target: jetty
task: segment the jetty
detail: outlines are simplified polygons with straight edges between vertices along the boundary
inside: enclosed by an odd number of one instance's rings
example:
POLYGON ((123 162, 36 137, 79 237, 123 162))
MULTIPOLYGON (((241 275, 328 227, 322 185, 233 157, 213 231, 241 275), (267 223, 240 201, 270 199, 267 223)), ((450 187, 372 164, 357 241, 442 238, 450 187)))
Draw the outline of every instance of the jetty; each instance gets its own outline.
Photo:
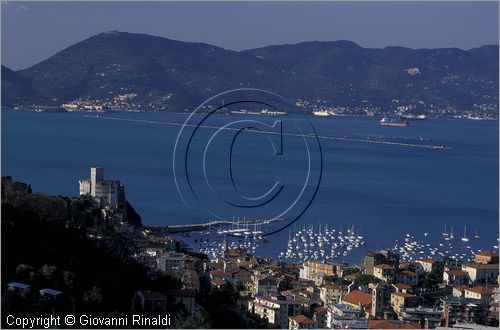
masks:
MULTIPOLYGON (((162 235, 191 232, 198 231, 202 231, 213 228, 219 228, 223 226, 237 226, 243 224, 236 221, 222 220, 213 220, 205 223, 187 224, 179 224, 163 226, 148 226, 148 229, 155 231, 162 235)), ((280 218, 275 219, 265 219, 246 220, 245 223, 246 226, 269 224, 276 221, 283 221, 286 219, 280 218)))
MULTIPOLYGON (((265 134, 289 136, 339 141, 348 142, 363 143, 387 145, 416 148, 431 150, 449 150, 453 147, 443 145, 425 144, 414 143, 410 142, 392 141, 385 139, 379 139, 377 140, 369 137, 343 136, 319 135, 308 133, 278 132, 263 130, 251 129, 247 129, 246 132, 261 134, 265 134)), ((88 118, 104 120, 109 120, 144 123, 164 125, 181 126, 196 128, 220 129, 220 127, 207 125, 199 125, 189 124, 171 121, 163 121, 139 119, 121 118, 120 117, 83 115, 83 117, 88 118)), ((227 127, 223 128, 223 130, 234 131, 239 131, 239 128, 227 127)))

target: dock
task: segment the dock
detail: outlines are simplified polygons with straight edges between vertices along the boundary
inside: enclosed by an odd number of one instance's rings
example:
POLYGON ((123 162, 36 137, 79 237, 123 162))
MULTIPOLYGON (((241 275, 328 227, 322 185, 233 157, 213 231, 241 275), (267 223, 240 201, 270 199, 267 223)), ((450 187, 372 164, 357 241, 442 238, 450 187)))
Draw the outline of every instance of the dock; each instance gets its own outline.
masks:
MULTIPOLYGON (((148 227, 151 229, 159 232, 164 235, 169 234, 181 233, 197 231, 201 231, 209 229, 213 227, 230 226, 234 225, 239 226, 243 225, 243 223, 234 221, 222 220, 215 220, 204 223, 190 224, 180 224, 164 226, 154 227, 148 227)), ((260 219, 252 220, 246 220, 244 224, 247 226, 267 224, 277 221, 282 221, 286 219, 279 218, 278 219, 264 220, 260 219)))

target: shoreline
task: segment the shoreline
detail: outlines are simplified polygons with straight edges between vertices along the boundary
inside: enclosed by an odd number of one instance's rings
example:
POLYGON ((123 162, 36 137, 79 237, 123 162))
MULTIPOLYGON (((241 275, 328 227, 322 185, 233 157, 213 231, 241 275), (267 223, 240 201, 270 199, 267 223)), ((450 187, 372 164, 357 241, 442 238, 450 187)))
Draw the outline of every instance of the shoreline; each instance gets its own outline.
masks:
MULTIPOLYGON (((168 111, 146 110, 142 109, 132 110, 109 109, 101 111, 89 111, 81 110, 69 111, 63 108, 55 106, 24 107, 18 106, 12 106, 1 106, 2 110, 6 109, 8 110, 43 113, 70 113, 93 114, 116 113, 153 113, 179 115, 190 115, 192 112, 168 111)), ((329 120, 326 118, 334 118, 341 117, 354 118, 358 117, 367 118, 376 118, 394 114, 381 113, 373 115, 359 114, 338 114, 324 117, 313 115, 313 111, 304 113, 300 112, 287 114, 286 116, 307 116, 313 118, 323 118, 323 120, 329 120)), ((409 120, 422 122, 428 120, 442 119, 447 120, 485 121, 498 121, 500 117, 495 118, 465 117, 455 115, 443 116, 433 116, 430 114, 426 114, 426 119, 406 118, 409 120)), ((258 117, 270 117, 274 118, 278 117, 282 117, 282 115, 250 114, 251 118, 258 117)), ((236 114, 226 113, 214 113, 218 116, 242 116, 236 114)), ((205 114, 209 112, 201 112, 197 114, 205 114)))

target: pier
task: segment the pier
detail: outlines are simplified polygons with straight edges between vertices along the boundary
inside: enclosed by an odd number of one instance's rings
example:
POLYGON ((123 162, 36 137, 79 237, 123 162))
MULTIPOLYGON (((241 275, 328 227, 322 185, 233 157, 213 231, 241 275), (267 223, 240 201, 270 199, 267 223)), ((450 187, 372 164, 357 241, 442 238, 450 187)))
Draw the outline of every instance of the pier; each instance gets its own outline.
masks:
POLYGON ((177 233, 187 232, 198 231, 209 229, 214 226, 224 226, 232 224, 232 222, 231 221, 221 220, 214 220, 216 221, 211 221, 206 223, 194 224, 185 224, 171 225, 163 227, 166 233, 170 234, 177 233))
POLYGON ((201 231, 209 229, 213 227, 230 226, 246 226, 268 224, 278 221, 283 221, 286 219, 280 218, 275 219, 263 220, 262 219, 248 220, 244 222, 231 221, 227 220, 213 220, 205 223, 189 224, 180 224, 164 226, 154 227, 148 227, 151 229, 160 231, 163 234, 170 234, 190 232, 197 231, 201 231))
MULTIPOLYGON (((359 137, 318 135, 310 134, 276 132, 261 130, 248 129, 247 132, 262 134, 281 134, 285 136, 293 136, 307 138, 314 138, 347 142, 364 143, 387 145, 406 147, 418 148, 432 150, 449 150, 453 148, 451 147, 443 145, 423 144, 407 142, 393 141, 385 139, 375 139, 359 137)), ((167 121, 162 121, 139 119, 135 119, 94 115, 96 116, 87 115, 83 115, 84 118, 133 122, 153 124, 178 126, 195 127, 214 129, 219 129, 219 127, 207 125, 202 125, 184 124, 179 122, 167 121)), ((237 128, 225 127, 224 130, 232 130, 237 131, 237 128)))

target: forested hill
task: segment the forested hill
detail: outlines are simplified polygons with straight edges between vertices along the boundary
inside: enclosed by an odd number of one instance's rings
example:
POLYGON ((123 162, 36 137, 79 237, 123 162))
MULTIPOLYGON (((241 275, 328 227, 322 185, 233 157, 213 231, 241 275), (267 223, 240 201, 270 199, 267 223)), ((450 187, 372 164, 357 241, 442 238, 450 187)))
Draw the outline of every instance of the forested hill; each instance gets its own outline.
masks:
POLYGON ((145 110, 177 111, 192 108, 207 98, 226 90, 241 87, 253 87, 271 90, 293 100, 318 101, 325 105, 355 107, 367 105, 382 108, 397 104, 417 104, 427 109, 434 107, 452 107, 459 110, 489 107, 498 103, 498 45, 493 45, 464 50, 456 48, 432 49, 414 49, 392 46, 379 49, 364 48, 350 41, 314 42, 272 46, 238 52, 207 44, 178 41, 150 35, 111 31, 99 34, 70 46, 44 61, 24 70, 14 72, 2 66, 2 87, 3 105, 29 104, 34 103, 58 105, 78 99, 96 100, 102 103, 111 102, 119 95, 129 94, 136 95, 131 102, 145 110))

